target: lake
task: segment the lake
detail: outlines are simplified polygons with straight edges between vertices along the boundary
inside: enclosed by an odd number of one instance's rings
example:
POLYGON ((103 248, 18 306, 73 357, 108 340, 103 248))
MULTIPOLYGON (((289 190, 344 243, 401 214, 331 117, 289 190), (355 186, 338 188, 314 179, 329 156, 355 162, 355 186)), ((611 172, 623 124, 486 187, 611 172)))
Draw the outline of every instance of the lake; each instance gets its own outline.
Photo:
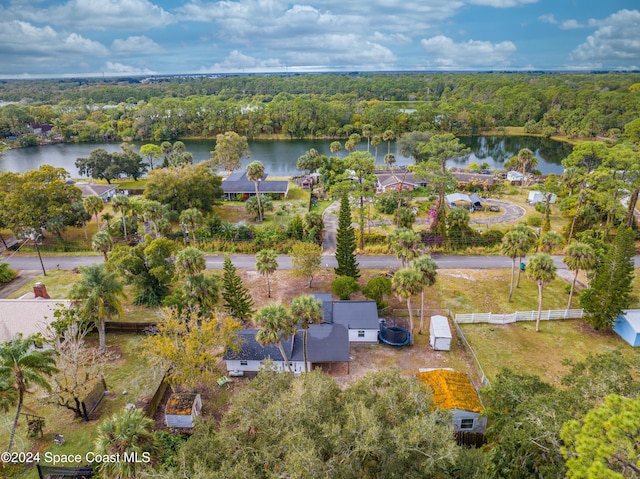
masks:
MULTIPOLYGON (((530 148, 538 159, 538 169, 544 174, 554 173, 559 175, 564 171, 561 162, 571 151, 571 145, 544 138, 532 137, 482 137, 463 137, 459 140, 471 149, 471 153, 463 157, 448 161, 450 166, 463 167, 471 163, 479 164, 486 162, 490 167, 501 168, 505 161, 516 155, 521 148, 530 148)), ((74 177, 79 177, 75 164, 76 158, 87 157, 95 148, 103 148, 109 152, 120 151, 119 143, 69 143, 8 150, 4 159, 0 161, 0 171, 24 172, 46 164, 64 168, 74 177)), ((263 140, 259 141, 249 141, 250 157, 242 160, 243 167, 255 159, 264 163, 266 172, 274 176, 289 176, 301 173, 295 166, 298 158, 311 148, 331 157, 330 140, 306 140, 274 141, 263 140)), ((215 148, 215 140, 185 140, 186 149, 193 154, 195 163, 210 159, 210 152, 215 148)), ((398 166, 412 163, 411 159, 399 155, 393 142, 391 150, 396 156, 398 166)), ((378 147, 377 163, 381 165, 388 146, 384 143, 378 147)), ((366 141, 358 145, 358 151, 366 150, 366 141)), ((339 154, 345 157, 347 152, 343 151, 339 154)), ((138 148, 142 143, 134 143, 138 148)), ((374 154, 373 146, 370 153, 374 154)))

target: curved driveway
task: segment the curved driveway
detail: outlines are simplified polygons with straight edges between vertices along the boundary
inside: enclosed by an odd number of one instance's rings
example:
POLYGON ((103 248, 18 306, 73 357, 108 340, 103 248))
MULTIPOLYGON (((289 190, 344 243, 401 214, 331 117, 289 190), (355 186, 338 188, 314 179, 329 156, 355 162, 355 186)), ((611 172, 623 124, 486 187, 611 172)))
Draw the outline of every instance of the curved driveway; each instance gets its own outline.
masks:
POLYGON ((498 206, 504 210, 503 214, 496 216, 484 218, 475 218, 471 217, 470 222, 472 224, 488 224, 507 223, 515 221, 524 216, 526 212, 525 209, 518 205, 508 202, 491 199, 482 200, 491 205, 498 206))

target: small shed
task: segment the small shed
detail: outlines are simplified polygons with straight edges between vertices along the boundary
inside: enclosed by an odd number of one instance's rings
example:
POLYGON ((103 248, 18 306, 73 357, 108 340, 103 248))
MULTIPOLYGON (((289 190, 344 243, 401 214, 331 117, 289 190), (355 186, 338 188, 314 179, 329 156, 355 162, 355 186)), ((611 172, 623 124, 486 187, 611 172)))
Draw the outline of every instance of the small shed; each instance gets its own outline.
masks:
POLYGON ((435 350, 449 351, 451 348, 451 343, 452 335, 448 319, 444 316, 436 315, 431 317, 430 326, 430 345, 435 350))
POLYGON ((165 423, 167 427, 186 428, 194 428, 194 419, 201 414, 202 406, 202 402, 200 394, 196 393, 173 393, 169 398, 165 408, 165 423))
POLYGON ((483 407, 478 395, 468 376, 461 372, 448 369, 421 369, 416 378, 433 389, 432 401, 435 407, 446 410, 451 411, 454 431, 478 433, 484 434, 488 419, 482 415, 483 407))
POLYGON ((625 310, 614 322, 613 328, 615 332, 633 347, 640 347, 640 310, 625 310))
MULTIPOLYGON (((542 203, 546 202, 546 197, 544 192, 538 191, 530 191, 527 199, 528 203, 534 205, 538 203, 542 203)), ((552 193, 547 193, 549 200, 549 204, 555 204, 557 199, 556 194, 552 193)))

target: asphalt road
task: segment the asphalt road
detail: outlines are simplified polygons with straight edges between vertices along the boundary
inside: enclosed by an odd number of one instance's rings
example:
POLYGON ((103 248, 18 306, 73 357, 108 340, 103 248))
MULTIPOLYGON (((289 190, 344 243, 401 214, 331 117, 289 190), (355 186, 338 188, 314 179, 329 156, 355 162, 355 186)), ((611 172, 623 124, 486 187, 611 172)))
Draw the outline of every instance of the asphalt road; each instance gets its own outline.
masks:
MULTIPOLYGON (((511 268, 512 263, 509 258, 500 256, 449 256, 433 255, 436 261, 441 269, 477 269, 500 268, 511 268)), ((103 262, 103 257, 98 255, 90 256, 43 256, 45 270, 63 269, 68 270, 81 266, 103 262)), ((361 269, 397 269, 401 267, 400 261, 394 256, 358 256, 357 259, 361 269)), ((41 266, 37 256, 29 256, 16 255, 2 258, 14 269, 21 270, 41 270, 41 266)), ((251 255, 231 255, 233 262, 238 269, 247 270, 255 270, 255 257, 251 255)), ((224 255, 206 255, 207 269, 222 269, 224 255)), ((281 254, 278 258, 279 269, 292 269, 291 258, 281 254)), ((333 268, 337 266, 335 255, 323 255, 322 267, 333 268)), ((567 269, 562 260, 562 256, 554 256, 554 262, 559 269, 567 269)), ((635 258, 636 267, 640 267, 640 257, 635 258)))

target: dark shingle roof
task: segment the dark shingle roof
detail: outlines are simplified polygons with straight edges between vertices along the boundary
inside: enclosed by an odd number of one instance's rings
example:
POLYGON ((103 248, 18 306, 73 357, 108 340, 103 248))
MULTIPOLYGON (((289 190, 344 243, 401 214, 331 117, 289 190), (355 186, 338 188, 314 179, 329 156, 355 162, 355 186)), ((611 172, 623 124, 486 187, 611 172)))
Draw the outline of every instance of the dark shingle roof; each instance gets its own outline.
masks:
POLYGON ((324 322, 333 323, 333 301, 331 293, 313 293, 313 297, 318 300, 322 301, 323 317, 324 322))
POLYGON ((348 329, 379 329, 379 320, 375 301, 333 301, 333 323, 342 324, 348 327, 348 329))
MULTIPOLYGON (((241 171, 230 174, 222 183, 222 186, 224 193, 246 194, 255 194, 255 184, 246 178, 246 171, 241 171)), ((260 193, 286 193, 288 190, 288 181, 266 181, 267 175, 265 173, 260 184, 260 193)))
MULTIPOLYGON (((310 362, 349 362, 349 344, 348 333, 345 326, 336 324, 322 324, 320 325, 310 325, 308 332, 308 358, 310 362)), ((263 360, 270 359, 276 361, 283 361, 279 349, 276 345, 263 347, 254 339, 258 329, 249 329, 238 332, 241 342, 241 346, 237 353, 229 350, 223 355, 223 360, 263 360)), ((304 356, 303 349, 303 332, 299 331, 293 339, 293 351, 291 351, 291 339, 285 341, 284 351, 289 355, 288 360, 297 361, 303 361, 304 356)))

